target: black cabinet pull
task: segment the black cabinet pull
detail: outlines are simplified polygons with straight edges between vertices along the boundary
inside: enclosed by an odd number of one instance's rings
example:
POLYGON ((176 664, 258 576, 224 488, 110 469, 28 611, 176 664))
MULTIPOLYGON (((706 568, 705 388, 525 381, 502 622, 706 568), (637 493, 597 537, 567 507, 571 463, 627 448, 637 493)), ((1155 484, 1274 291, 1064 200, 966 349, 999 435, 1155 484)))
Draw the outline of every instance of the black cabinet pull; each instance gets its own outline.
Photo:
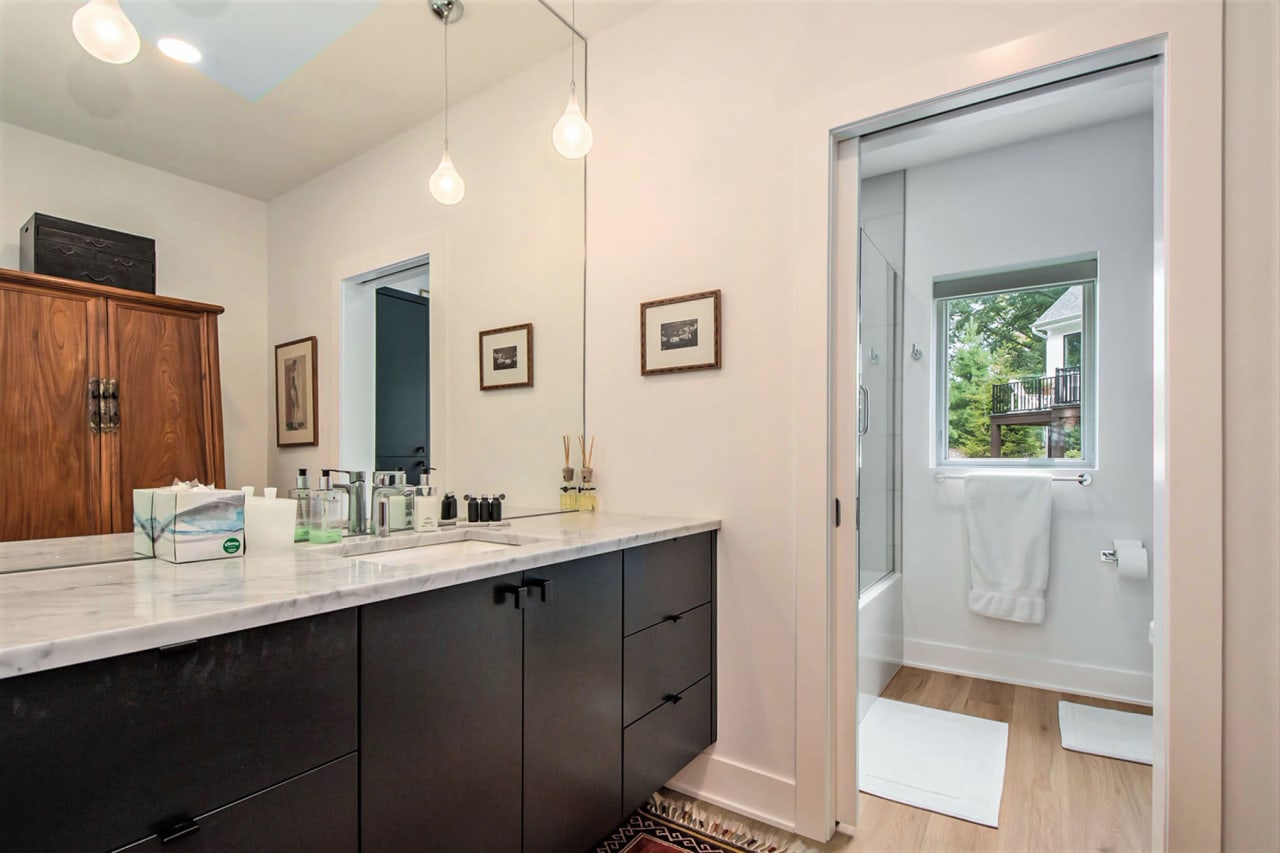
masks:
POLYGON ((675 694, 668 694, 663 697, 664 702, 668 702, 673 705, 677 705, 685 697, 675 694))
POLYGON ((549 602, 552 598, 552 581, 543 579, 526 579, 526 583, 530 587, 538 589, 540 593, 540 600, 543 602, 549 602))
POLYGON ((162 654, 169 654, 197 647, 199 643, 198 638, 160 646, 156 650, 162 654))
POLYGON ((527 603, 528 597, 528 586, 519 586, 505 585, 497 588, 497 595, 498 603, 503 603, 508 595, 514 596, 514 608, 518 610, 524 609, 527 603))
POLYGON ((167 844, 198 831, 200 827, 196 820, 187 815, 180 815, 169 819, 155 826, 155 832, 161 844, 167 844))
POLYGON ((683 617, 679 614, 672 614, 664 617, 663 622, 678 623, 683 617))

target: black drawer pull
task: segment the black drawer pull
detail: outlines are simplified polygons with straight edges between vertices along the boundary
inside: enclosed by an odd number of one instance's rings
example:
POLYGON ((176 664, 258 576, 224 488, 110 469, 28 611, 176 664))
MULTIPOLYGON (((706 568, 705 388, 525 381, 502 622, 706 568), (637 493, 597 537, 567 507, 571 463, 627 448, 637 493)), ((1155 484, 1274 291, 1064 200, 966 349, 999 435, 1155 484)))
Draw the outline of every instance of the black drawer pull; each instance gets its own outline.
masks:
POLYGON ((514 598, 514 608, 518 610, 524 609, 527 603, 528 597, 528 586, 519 586, 505 585, 497 588, 497 602, 501 603, 505 602, 507 596, 511 594, 514 598))
POLYGON ((169 644, 158 647, 157 651, 163 654, 168 654, 188 649, 192 649, 199 645, 199 639, 188 640, 169 644))
POLYGON ((200 827, 196 820, 187 815, 180 815, 156 825, 155 832, 161 844, 167 844, 198 831, 200 827))
POLYGON ((677 623, 684 617, 679 614, 673 614, 667 616, 663 618, 663 622, 677 623))
POLYGON ((540 600, 543 602, 549 602, 552 598, 552 581, 541 579, 527 579, 526 582, 528 586, 539 590, 540 594, 540 600))
POLYGON ((668 702, 673 705, 677 705, 684 698, 680 695, 674 694, 668 694, 663 697, 663 702, 668 702))

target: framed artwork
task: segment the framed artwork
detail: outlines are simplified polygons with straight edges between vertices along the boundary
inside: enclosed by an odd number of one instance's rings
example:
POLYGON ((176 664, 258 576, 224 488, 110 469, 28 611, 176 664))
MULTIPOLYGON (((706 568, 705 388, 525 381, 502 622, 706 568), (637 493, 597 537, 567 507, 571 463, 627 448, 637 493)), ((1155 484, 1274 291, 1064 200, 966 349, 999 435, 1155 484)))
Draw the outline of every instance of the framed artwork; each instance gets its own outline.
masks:
POLYGON ((530 387, 534 386, 533 341, 533 323, 517 325, 482 331, 479 336, 480 386, 483 391, 530 387))
POLYGON ((697 370, 721 368, 721 290, 714 290, 647 302, 641 304, 641 372, 643 376, 697 370))
POLYGON ((275 346, 276 381, 277 447, 318 445, 316 356, 317 350, 317 338, 313 336, 275 346))

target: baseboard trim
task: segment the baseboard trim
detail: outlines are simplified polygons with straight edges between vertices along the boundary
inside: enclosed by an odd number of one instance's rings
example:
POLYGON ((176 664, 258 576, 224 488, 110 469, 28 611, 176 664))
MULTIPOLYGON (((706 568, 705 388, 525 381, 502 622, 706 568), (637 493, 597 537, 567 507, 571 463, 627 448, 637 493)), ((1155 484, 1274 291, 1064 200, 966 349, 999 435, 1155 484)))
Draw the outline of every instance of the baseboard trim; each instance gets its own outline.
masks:
POLYGON ((905 639, 904 644, 904 663, 909 666, 1037 688, 1121 701, 1144 706, 1152 706, 1153 676, 1149 673, 1092 666, 1062 661, 918 640, 905 639))
POLYGON ((788 832, 795 832, 795 782, 709 753, 702 753, 665 786, 672 790, 788 832))

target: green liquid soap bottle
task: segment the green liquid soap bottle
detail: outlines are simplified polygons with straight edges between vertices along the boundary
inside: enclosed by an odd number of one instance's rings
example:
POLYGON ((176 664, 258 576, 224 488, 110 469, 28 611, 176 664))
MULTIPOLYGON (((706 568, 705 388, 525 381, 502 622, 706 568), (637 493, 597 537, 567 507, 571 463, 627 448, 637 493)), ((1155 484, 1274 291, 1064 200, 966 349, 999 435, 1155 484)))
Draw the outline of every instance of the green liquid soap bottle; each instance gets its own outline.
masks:
POLYGON ((578 489, 574 481, 574 467, 567 466, 562 469, 562 485, 560 489, 560 511, 576 511, 578 507, 578 489))
POLYGON ((341 542, 344 526, 342 492, 331 488, 330 470, 324 468, 320 480, 320 487, 310 492, 309 541, 316 544, 328 544, 341 542))
POLYGON ((310 532, 309 528, 310 508, 310 492, 307 475, 307 469, 299 468, 295 488, 289 491, 289 497, 297 501, 297 512, 294 537, 294 542, 304 542, 309 540, 310 532))

